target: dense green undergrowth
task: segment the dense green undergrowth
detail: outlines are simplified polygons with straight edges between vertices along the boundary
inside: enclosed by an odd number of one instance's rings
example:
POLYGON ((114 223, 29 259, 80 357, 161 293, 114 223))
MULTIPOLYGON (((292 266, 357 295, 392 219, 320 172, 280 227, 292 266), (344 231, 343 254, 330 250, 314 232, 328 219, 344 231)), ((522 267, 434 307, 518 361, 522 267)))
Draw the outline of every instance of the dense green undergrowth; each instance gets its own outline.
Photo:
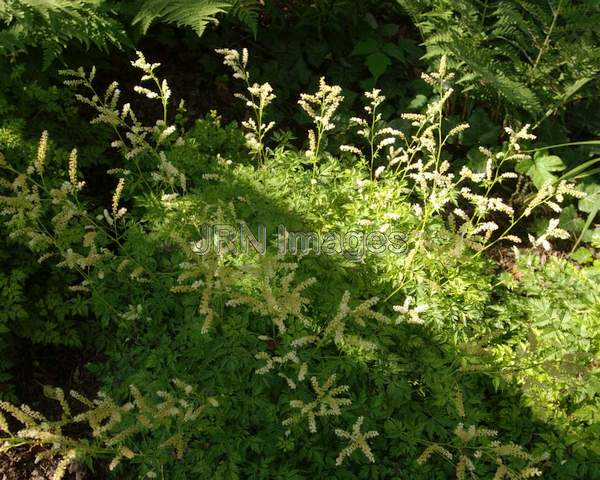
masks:
POLYGON ((10 360, 11 337, 96 349, 106 358, 89 366, 101 388, 95 401, 48 386, 44 393, 60 403, 60 412, 38 412, 16 403, 0 402, 3 450, 35 443, 44 455, 63 458, 55 475, 58 480, 71 462, 88 463, 109 478, 349 478, 411 479, 522 478, 599 479, 599 265, 591 248, 580 251, 576 263, 550 248, 576 238, 558 224, 563 205, 576 210, 587 197, 550 170, 538 186, 528 182, 530 168, 516 174, 520 166, 540 159, 524 153, 534 139, 527 126, 505 130, 506 142, 493 141, 479 152, 479 162, 462 162, 447 151, 470 130, 464 125, 444 119, 452 81, 443 58, 438 71, 424 76, 432 91, 428 104, 398 120, 381 117, 385 99, 379 90, 369 91, 361 114, 339 127, 342 90, 322 80, 316 93, 300 97, 307 123, 313 124, 302 150, 274 131, 269 119, 273 93, 269 84, 254 84, 247 75, 247 52, 221 51, 238 80, 249 114, 243 125, 223 125, 216 112, 182 129, 181 116, 174 125, 169 86, 140 53, 134 64, 145 76, 135 91, 164 107, 162 119, 147 127, 121 98, 118 84, 96 93, 94 71, 66 71, 67 81, 95 116, 98 132, 114 131, 112 149, 86 149, 60 138, 61 127, 44 132, 38 142, 22 123, 4 123, 0 136, 3 164, 3 251, 1 341, 10 360), (265 251, 235 243, 240 224, 257 237, 262 225, 266 233, 265 251), (294 251, 280 252, 282 226, 290 233, 318 232, 294 251), (117 156, 108 173, 97 174, 105 155, 117 156))

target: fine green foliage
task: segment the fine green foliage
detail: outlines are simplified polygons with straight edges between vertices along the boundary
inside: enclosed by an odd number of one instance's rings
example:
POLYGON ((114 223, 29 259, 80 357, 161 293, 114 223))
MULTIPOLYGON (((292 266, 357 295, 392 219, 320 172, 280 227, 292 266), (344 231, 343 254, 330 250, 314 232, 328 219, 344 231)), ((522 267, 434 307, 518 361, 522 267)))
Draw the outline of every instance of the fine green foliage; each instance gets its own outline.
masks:
MULTIPOLYGON (((235 125, 223 126, 215 112, 186 129, 173 121, 172 92, 159 67, 139 53, 132 63, 143 78, 132 90, 158 107, 158 121, 147 123, 115 81, 98 94, 95 69, 65 70, 66 83, 93 114, 92 123, 107 125, 114 133, 113 148, 118 160, 108 171, 104 195, 89 195, 94 179, 77 149, 54 151, 52 131, 44 130, 25 156, 16 149, 4 149, 1 205, 7 238, 55 276, 71 300, 85 307, 86 322, 96 325, 104 360, 90 366, 105 392, 74 416, 62 390, 45 389, 62 407, 61 420, 48 420, 42 413, 6 402, 0 408, 25 426, 17 430, 2 416, 3 448, 14 448, 26 441, 62 458, 54 477, 60 478, 68 463, 108 460, 112 478, 358 478, 463 479, 471 473, 487 478, 595 478, 600 450, 597 441, 598 393, 598 261, 582 268, 550 255, 557 242, 570 240, 570 234, 558 226, 558 216, 567 198, 587 198, 569 181, 545 182, 537 193, 504 198, 495 193, 528 181, 512 169, 535 159, 522 147, 535 139, 528 126, 504 129, 508 139, 503 146, 480 149, 485 163, 482 172, 450 165, 445 151, 469 126, 445 122, 445 110, 452 95, 452 75, 443 56, 439 70, 422 77, 436 94, 422 112, 404 114, 397 129, 382 116, 386 98, 377 88, 365 94, 366 116, 354 116, 340 151, 328 142, 344 90, 323 80, 316 94, 300 96, 300 104, 316 126, 306 149, 277 144, 269 123, 271 88, 248 82, 247 51, 221 50, 237 78, 245 80, 243 100, 250 112, 242 133, 235 125), (519 233, 530 217, 548 218, 544 230, 530 236, 519 233), (235 241, 240 228, 261 239, 260 226, 265 228, 264 245, 235 241), (510 255, 514 262, 501 271, 485 253, 510 255), (75 436, 66 432, 73 423, 87 423, 92 434, 75 436), (311 240, 290 240, 297 232, 315 232, 311 240), (212 403, 219 402, 207 417, 193 413, 212 403)), ((4 295, 17 305, 23 295, 19 269, 4 276, 4 295)))
POLYGON ((208 24, 217 23, 217 15, 229 12, 242 22, 256 34, 258 26, 258 15, 260 4, 259 0, 236 0, 232 2, 213 0, 145 0, 137 4, 133 18, 128 17, 133 11, 109 0, 7 0, 0 3, 0 55, 14 56, 33 48, 40 48, 43 53, 43 65, 46 69, 62 52, 70 44, 79 43, 88 48, 92 45, 107 53, 110 47, 120 48, 131 45, 132 35, 125 30, 129 23, 134 26, 139 25, 142 33, 146 34, 151 24, 157 21, 174 24, 179 27, 191 28, 199 37, 203 34, 208 24))
POLYGON ((229 13, 247 26, 256 37, 258 26, 259 11, 263 3, 258 0, 235 0, 229 1, 207 0, 144 0, 140 6, 139 11, 133 20, 134 25, 139 23, 144 34, 156 19, 168 23, 173 23, 180 27, 191 27, 198 36, 202 36, 209 23, 218 24, 217 15, 229 13))
POLYGON ((506 376, 520 383, 527 399, 527 403, 538 416, 562 425, 568 435, 578 437, 581 442, 594 441, 596 427, 590 416, 593 411, 600 387, 597 374, 597 353, 600 346, 597 284, 599 272, 597 265, 579 268, 560 258, 552 257, 545 262, 534 256, 526 255, 517 259, 515 270, 522 275, 522 282, 517 285, 507 276, 502 280, 519 295, 507 297, 507 304, 498 309, 500 319, 513 325, 523 322, 520 332, 508 339, 504 345, 495 347, 494 351, 506 376), (573 296, 564 293, 575 291, 580 293, 573 296))
POLYGON ((258 0, 232 0, 230 13, 238 19, 250 29, 256 38, 258 31, 259 14, 264 3, 258 0))
POLYGON ((502 444, 497 440, 498 432, 488 428, 471 425, 465 426, 463 422, 466 416, 462 392, 459 391, 456 396, 457 415, 460 420, 453 432, 454 437, 452 442, 443 444, 430 443, 417 460, 417 464, 425 464, 431 456, 435 454, 447 461, 453 463, 457 480, 466 480, 467 474, 480 476, 483 472, 477 471, 476 464, 484 465, 487 475, 495 480, 501 480, 505 478, 521 480, 541 476, 543 472, 534 465, 548 459, 547 452, 537 457, 525 452, 522 447, 513 443, 502 444), (520 460, 521 465, 516 469, 510 468, 507 461, 511 458, 520 460), (492 463, 491 468, 484 464, 487 463, 492 463))
POLYGON ((158 479, 507 480, 511 479, 600 480, 600 213, 598 92, 600 7, 595 0, 312 0, 308 1, 240 0, 0 0, 0 477, 65 479, 90 471, 94 479, 158 479), (124 50, 141 46, 130 63, 124 50))

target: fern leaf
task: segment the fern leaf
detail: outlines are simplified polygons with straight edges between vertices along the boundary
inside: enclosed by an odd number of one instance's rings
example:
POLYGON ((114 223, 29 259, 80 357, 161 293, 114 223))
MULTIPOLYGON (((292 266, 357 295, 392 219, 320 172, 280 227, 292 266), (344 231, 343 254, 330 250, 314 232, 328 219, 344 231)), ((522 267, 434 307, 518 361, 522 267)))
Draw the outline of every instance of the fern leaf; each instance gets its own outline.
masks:
POLYGON ((502 102, 506 111, 513 110, 515 106, 527 110, 534 118, 549 111, 557 111, 563 104, 561 99, 574 99, 569 93, 574 85, 585 85, 577 90, 577 97, 597 95, 598 87, 600 33, 596 27, 600 22, 600 3, 596 0, 561 1, 539 0, 396 0, 413 18, 420 31, 427 49, 424 60, 436 59, 447 53, 450 67, 462 75, 459 81, 463 92, 487 101, 494 97, 502 102))
POLYGON ((146 32, 154 20, 159 19, 168 23, 173 23, 180 27, 189 27, 193 29, 199 37, 202 35, 209 22, 216 22, 216 16, 221 13, 225 13, 229 11, 232 6, 230 2, 214 0, 146 0, 142 5, 141 9, 133 20, 133 24, 140 24, 143 32, 146 32))
POLYGON ((258 24, 260 8, 263 3, 259 0, 234 0, 230 13, 236 17, 249 28, 255 37, 257 36, 258 24))
POLYGON ((0 5, 0 54, 15 54, 20 51, 25 51, 29 47, 41 47, 44 55, 44 67, 46 67, 74 40, 87 47, 94 45, 105 51, 111 43, 118 47, 129 42, 121 25, 107 6, 105 0, 1 0, 0 5))

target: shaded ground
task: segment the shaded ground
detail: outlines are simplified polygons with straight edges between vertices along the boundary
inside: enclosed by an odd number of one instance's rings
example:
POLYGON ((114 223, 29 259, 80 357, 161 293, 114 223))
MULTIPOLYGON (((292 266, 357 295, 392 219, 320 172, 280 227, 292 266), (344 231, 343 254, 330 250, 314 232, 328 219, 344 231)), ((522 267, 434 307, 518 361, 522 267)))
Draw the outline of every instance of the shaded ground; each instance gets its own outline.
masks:
MULTIPOLYGON (((21 360, 12 373, 15 379, 16 393, 20 401, 41 412, 50 419, 59 417, 61 412, 57 402, 43 396, 43 385, 59 386, 67 392, 72 389, 91 397, 95 397, 98 389, 97 383, 94 377, 85 367, 87 363, 100 360, 96 356, 78 349, 59 347, 39 347, 24 341, 19 356, 21 360)), ((0 455, 0 480, 51 480, 61 458, 56 457, 42 460, 37 464, 34 459, 43 449, 36 446, 25 446, 12 449, 0 455)), ((64 480, 101 480, 107 478, 102 473, 102 466, 98 466, 96 473, 92 473, 77 462, 68 467, 64 480)), ((87 434, 83 431, 71 431, 67 434, 77 437, 87 434)), ((77 412, 77 402, 70 402, 75 414, 77 412)), ((0 449, 2 443, 0 438, 0 449)))
MULTIPOLYGON (((20 447, 11 450, 0 456, 0 480, 43 480, 52 479, 53 476, 60 459, 56 458, 45 459, 36 464, 35 459, 36 455, 42 450, 38 447, 20 447)), ((88 475, 83 467, 77 464, 72 464, 63 478, 66 480, 89 480, 94 477, 88 475)))

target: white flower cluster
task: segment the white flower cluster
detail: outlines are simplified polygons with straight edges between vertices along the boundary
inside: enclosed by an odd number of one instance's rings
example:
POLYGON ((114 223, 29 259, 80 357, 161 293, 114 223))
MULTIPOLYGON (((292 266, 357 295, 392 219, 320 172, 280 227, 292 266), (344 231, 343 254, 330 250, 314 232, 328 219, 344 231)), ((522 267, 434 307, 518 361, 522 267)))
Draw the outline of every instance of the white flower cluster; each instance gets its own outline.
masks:
POLYGON ((266 108, 276 97, 273 93, 273 89, 269 83, 265 83, 261 85, 256 83, 248 87, 249 97, 239 94, 235 96, 242 99, 246 102, 246 106, 250 107, 255 113, 255 118, 250 118, 242 122, 242 126, 247 130, 245 137, 247 146, 252 153, 264 161, 263 157, 265 148, 264 141, 266 134, 274 128, 275 122, 264 123, 262 119, 266 108))
POLYGON ((224 64, 233 70, 233 77, 244 81, 246 85, 247 94, 236 93, 235 96, 244 101, 246 106, 253 112, 253 117, 242 122, 242 126, 247 130, 245 137, 246 141, 246 145, 255 157, 260 165, 264 165, 266 158, 266 150, 265 141, 267 133, 271 131, 275 126, 275 122, 264 123, 265 110, 276 97, 273 92, 273 89, 269 83, 257 84, 259 83, 250 84, 250 76, 247 69, 248 61, 248 51, 244 48, 241 53, 239 51, 231 49, 217 49, 216 52, 224 57, 224 64))
MULTIPOLYGON (((308 369, 308 364, 300 360, 296 351, 292 350, 281 356, 273 355, 265 351, 260 352, 255 355, 255 359, 265 361, 265 365, 254 372, 259 375, 263 375, 277 368, 290 363, 299 368, 295 376, 297 381, 301 382, 305 380, 308 369)), ((278 372, 277 375, 285 380, 291 390, 295 390, 297 388, 296 381, 282 372, 278 372)))
POLYGON ((224 64, 232 69, 234 78, 243 80, 247 82, 248 78, 247 66, 249 57, 248 50, 244 48, 241 53, 239 51, 232 49, 216 49, 215 52, 224 56, 224 64))
MULTIPOLYGON (((75 94, 78 100, 96 110, 97 114, 91 123, 104 123, 114 128, 118 138, 111 143, 111 147, 119 149, 127 160, 134 160, 143 153, 157 157, 160 162, 160 152, 159 147, 166 143, 176 132, 176 126, 167 124, 168 103, 171 96, 171 91, 166 79, 159 79, 154 72, 161 65, 157 63, 149 63, 145 58, 142 52, 138 51, 136 60, 130 63, 143 71, 141 82, 151 82, 155 85, 151 88, 140 85, 134 86, 134 91, 150 99, 156 99, 161 102, 163 113, 162 118, 156 121, 154 126, 144 126, 138 119, 131 107, 130 102, 119 106, 119 101, 121 92, 117 82, 112 82, 108 87, 102 97, 97 94, 92 84, 95 74, 95 67, 87 74, 81 67, 77 70, 61 70, 61 74, 70 78, 63 82, 67 85, 73 87, 82 87, 87 90, 89 96, 75 94)), ((70 176, 71 183, 75 189, 77 184, 73 181, 75 177, 70 176)), ((71 169, 70 174, 75 171, 71 169)))
POLYGON ((315 376, 311 377, 310 381, 315 395, 314 400, 307 402, 300 400, 294 400, 290 401, 290 407, 294 409, 298 410, 298 414, 292 416, 286 419, 281 423, 285 426, 292 425, 303 418, 307 419, 309 430, 312 433, 316 433, 317 429, 316 422, 316 417, 325 416, 337 416, 341 415, 341 407, 350 405, 352 403, 351 399, 339 396, 349 391, 349 386, 345 385, 338 386, 334 386, 336 375, 332 374, 321 386, 315 376))
POLYGON ((174 194, 177 188, 180 188, 184 193, 186 190, 186 176, 171 162, 167 158, 165 152, 159 152, 159 160, 158 170, 151 174, 153 180, 157 182, 162 183, 169 186, 174 194))
POLYGON ((141 79, 142 82, 149 81, 153 81, 159 91, 155 91, 142 86, 135 86, 134 91, 145 96, 150 99, 161 99, 165 104, 171 96, 171 91, 165 78, 161 82, 156 76, 154 72, 161 64, 159 63, 155 63, 151 64, 147 62, 142 52, 136 50, 137 59, 130 63, 135 67, 141 69, 144 73, 141 79))
MULTIPOLYGON (((393 145, 400 139, 404 139, 404 133, 391 127, 384 126, 383 118, 381 113, 377 111, 378 107, 385 101, 385 97, 381 94, 381 90, 377 89, 364 93, 369 102, 364 108, 370 119, 368 120, 358 117, 351 117, 350 124, 358 127, 357 133, 367 142, 369 149, 369 165, 371 173, 371 178, 379 178, 386 168, 383 164, 374 169, 375 162, 383 149, 388 148, 393 152, 393 145)), ((356 155, 363 160, 366 156, 357 146, 349 145, 342 145, 339 150, 356 155)))
POLYGON ((119 208, 120 197, 121 198, 125 183, 125 178, 120 178, 113 194, 112 201, 112 219, 117 220, 122 217, 123 217, 127 210, 126 208, 119 208))
POLYGON ((529 241, 531 242, 532 246, 537 248, 541 246, 544 250, 548 251, 552 248, 549 242, 550 239, 569 239, 569 233, 563 229, 559 228, 558 229, 559 221, 558 217, 550 220, 546 232, 537 238, 530 234, 528 236, 529 241))
POLYGON ((85 181, 78 181, 78 153, 77 149, 73 149, 70 154, 68 164, 69 185, 72 191, 76 192, 82 189, 85 185, 85 181))
MULTIPOLYGON (((571 184, 562 181, 555 185, 551 183, 544 185, 528 203, 518 217, 515 212, 515 207, 499 197, 493 195, 494 188, 506 181, 520 179, 516 173, 506 168, 531 158, 521 147, 521 142, 536 139, 530 132, 530 124, 517 130, 507 127, 508 141, 502 151, 494 153, 484 147, 479 149, 486 159, 484 171, 476 173, 464 165, 457 176, 449 172, 449 163, 441 158, 442 148, 448 140, 468 128, 468 124, 459 124, 444 135, 441 131, 443 106, 453 90, 445 85, 452 76, 445 73, 445 62, 443 58, 438 72, 424 75, 424 79, 438 90, 440 97, 429 106, 424 114, 409 113, 402 116, 418 130, 402 147, 389 147, 388 166, 396 165, 396 175, 401 181, 412 180, 412 192, 416 192, 423 201, 423 206, 418 205, 417 217, 422 217, 441 211, 450 203, 457 204, 461 200, 470 207, 471 214, 459 207, 454 208, 452 222, 457 218, 462 222, 457 231, 481 251, 503 240, 521 243, 520 239, 511 232, 521 219, 530 215, 534 209, 544 206, 559 214, 565 196, 580 198, 582 194, 571 184), (507 216, 509 226, 493 239, 494 232, 500 230, 496 219, 499 213, 507 216)), ((536 246, 549 247, 548 238, 565 238, 566 233, 552 223, 550 231, 531 242, 536 246)))
POLYGON ((309 147, 305 155, 316 165, 323 144, 327 133, 335 128, 333 121, 334 114, 343 100, 341 87, 333 85, 328 85, 322 76, 319 83, 319 88, 317 92, 313 94, 301 94, 298 103, 311 119, 315 125, 315 129, 310 130, 308 134, 309 147))
POLYGON ((425 322, 420 318, 420 314, 425 312, 429 309, 429 305, 425 304, 419 304, 412 307, 413 300, 411 297, 407 297, 405 300, 403 305, 397 305, 393 306, 393 310, 400 314, 396 320, 396 324, 406 321, 407 323, 422 324, 425 322))
POLYGON ((348 321, 351 320, 357 325, 362 326, 366 325, 365 319, 372 319, 384 324, 389 322, 389 319, 384 315, 371 309, 376 305, 379 300, 376 296, 361 303, 354 307, 350 307, 350 292, 346 291, 343 295, 337 312, 335 316, 327 325, 323 331, 323 338, 332 339, 337 345, 343 345, 345 340, 345 332, 348 321))
POLYGON ((365 417, 360 416, 355 423, 350 432, 339 429, 335 429, 335 433, 339 438, 347 439, 349 443, 339 454, 336 460, 336 465, 341 465, 344 459, 351 456, 354 451, 358 449, 362 451, 367 458, 371 463, 375 463, 375 458, 368 443, 369 439, 379 436, 379 432, 375 431, 361 432, 361 428, 365 417))

